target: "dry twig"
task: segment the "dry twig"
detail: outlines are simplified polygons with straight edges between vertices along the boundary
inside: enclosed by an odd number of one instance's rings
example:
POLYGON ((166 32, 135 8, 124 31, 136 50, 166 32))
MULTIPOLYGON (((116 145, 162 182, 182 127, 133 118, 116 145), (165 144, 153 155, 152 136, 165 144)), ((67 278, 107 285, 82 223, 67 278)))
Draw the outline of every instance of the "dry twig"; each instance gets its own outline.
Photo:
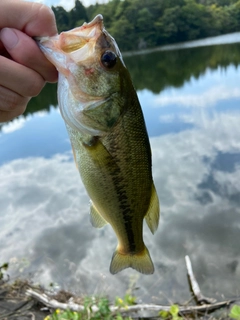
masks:
MULTIPOLYGON (((202 305, 194 306, 179 306, 179 315, 199 314, 208 313, 221 308, 228 306, 238 300, 240 300, 240 298, 226 301, 218 302, 214 299, 204 297, 201 292, 198 284, 193 273, 191 262, 189 257, 187 255, 185 258, 187 270, 192 290, 197 302, 202 305)), ((26 290, 26 294, 39 301, 49 308, 54 309, 70 310, 72 311, 81 312, 85 310, 85 308, 83 305, 75 303, 71 297, 67 303, 63 303, 56 300, 44 293, 39 292, 30 288, 26 290)), ((160 311, 165 311, 169 312, 171 310, 171 306, 167 306, 150 304, 138 304, 136 305, 123 307, 111 306, 109 307, 111 312, 114 314, 118 312, 124 315, 128 314, 133 314, 136 316, 137 313, 144 311, 152 312, 158 316, 160 311)), ((91 308, 92 312, 96 312, 100 310, 97 305, 92 305, 91 308)), ((141 316, 141 320, 145 318, 141 316)))
POLYGON ((216 299, 210 298, 203 296, 200 290, 200 288, 196 279, 193 272, 192 267, 191 261, 188 255, 184 257, 186 258, 185 259, 187 271, 190 283, 194 296, 198 304, 214 304, 216 301, 216 299))
MULTIPOLYGON (((84 311, 84 306, 75 303, 70 300, 68 303, 63 303, 56 301, 58 300, 53 299, 45 294, 39 293, 29 288, 26 292, 27 295, 32 297, 36 299, 41 302, 48 307, 54 309, 70 310, 78 312, 84 311)), ((167 306, 148 304, 141 304, 132 306, 124 307, 119 308, 115 306, 109 306, 112 313, 118 312, 122 314, 127 314, 139 312, 144 311, 149 311, 158 313, 161 311, 170 311, 171 306, 167 306)), ((179 312, 183 315, 203 312, 207 312, 215 310, 229 305, 236 300, 229 300, 211 304, 207 304, 199 306, 179 306, 179 312)), ((91 307, 93 312, 97 312, 99 310, 97 306, 94 305, 91 307)))

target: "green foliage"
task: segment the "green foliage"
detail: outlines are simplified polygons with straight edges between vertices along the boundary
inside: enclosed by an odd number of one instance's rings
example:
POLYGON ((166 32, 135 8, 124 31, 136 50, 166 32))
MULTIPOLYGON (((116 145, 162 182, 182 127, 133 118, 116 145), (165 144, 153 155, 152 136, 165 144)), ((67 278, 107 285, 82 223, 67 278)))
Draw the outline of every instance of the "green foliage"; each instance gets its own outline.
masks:
POLYGON ((59 32, 66 31, 70 29, 70 16, 68 12, 62 7, 61 6, 53 7, 52 5, 52 9, 55 15, 58 28, 58 30, 59 32))
POLYGON ((4 274, 8 268, 9 266, 9 264, 7 263, 3 263, 0 267, 0 280, 2 280, 4 276, 4 274))
POLYGON ((41 92, 38 96, 32 98, 28 104, 28 106, 24 114, 24 116, 34 113, 41 110, 48 111, 50 111, 50 106, 57 107, 58 104, 57 99, 57 84, 55 83, 53 84, 47 83, 41 92))
POLYGON ((78 27, 84 23, 82 22, 88 21, 88 19, 85 7, 83 5, 79 0, 75 0, 75 5, 73 9, 69 12, 69 18, 70 23, 69 28, 70 29, 77 27, 78 27))
POLYGON ((183 318, 178 316, 179 310, 179 309, 178 305, 172 305, 169 312, 167 311, 160 311, 159 314, 161 318, 166 319, 179 320, 183 320, 181 319, 183 318))
MULTIPOLYGON (((218 68, 224 69, 230 65, 231 65, 237 68, 240 64, 240 44, 233 44, 229 45, 222 45, 205 47, 201 47, 182 50, 163 51, 155 52, 143 55, 124 57, 125 63, 131 75, 134 86, 137 90, 141 90, 146 89, 157 94, 168 87, 180 87, 192 78, 198 79, 201 76, 208 70, 215 70, 218 68)), ((40 110, 50 111, 51 106, 57 107, 56 84, 47 84, 39 95, 31 99, 24 115, 26 116, 40 110)))
POLYGON ((233 319, 240 320, 240 305, 234 305, 231 309, 230 314, 229 312, 229 317, 233 319))
POLYGON ((179 50, 155 52, 148 54, 136 56, 132 56, 124 58, 127 67, 131 75, 133 83, 136 89, 139 90, 147 89, 155 93, 158 93, 168 87, 181 87, 184 83, 188 81, 193 77, 197 79, 205 73, 206 69, 214 70, 220 67, 224 68, 232 64, 237 67, 240 63, 240 44, 232 44, 230 45, 225 45, 193 48, 184 50, 179 50))
MULTIPOLYGON (((81 312, 77 312, 68 310, 64 311, 59 309, 55 310, 52 315, 47 316, 44 320, 102 320, 124 320, 122 319, 129 320, 132 318, 128 317, 122 317, 120 313, 113 314, 110 309, 109 301, 107 298, 85 297, 83 302, 84 310, 81 312), (98 311, 94 312, 93 310, 93 306, 98 306, 98 311)), ((115 299, 118 300, 124 301, 124 307, 127 307, 127 305, 132 305, 135 301, 135 297, 126 294, 123 300, 119 298, 115 299)), ((123 306, 117 305, 121 308, 123 306)))
POLYGON ((84 319, 81 314, 73 311, 68 310, 64 311, 61 311, 60 309, 56 309, 51 316, 48 316, 43 319, 46 320, 65 320, 63 319, 70 320, 79 320, 84 319))
POLYGON ((115 301, 115 305, 121 307, 125 307, 133 305, 137 304, 136 303, 136 297, 132 295, 127 293, 126 295, 125 293, 124 299, 122 299, 118 297, 116 297, 115 301))
POLYGON ((97 302, 95 298, 87 297, 86 297, 84 301, 84 307, 86 311, 84 312, 88 315, 92 313, 92 305, 95 304, 97 305, 98 309, 98 311, 92 314, 91 318, 92 320, 103 319, 107 319, 105 320, 111 319, 110 316, 111 316, 111 312, 109 308, 109 303, 108 299, 104 298, 100 298, 97 302))
POLYGON ((240 31, 240 0, 135 0, 112 0, 103 4, 96 3, 85 8, 80 0, 75 0, 75 6, 69 13, 62 6, 52 7, 55 14, 59 31, 68 30, 81 25, 85 21, 89 21, 95 16, 100 13, 104 16, 104 23, 106 28, 116 40, 121 50, 126 51, 140 49, 147 47, 153 47, 168 43, 172 43, 197 39, 231 32, 240 31))

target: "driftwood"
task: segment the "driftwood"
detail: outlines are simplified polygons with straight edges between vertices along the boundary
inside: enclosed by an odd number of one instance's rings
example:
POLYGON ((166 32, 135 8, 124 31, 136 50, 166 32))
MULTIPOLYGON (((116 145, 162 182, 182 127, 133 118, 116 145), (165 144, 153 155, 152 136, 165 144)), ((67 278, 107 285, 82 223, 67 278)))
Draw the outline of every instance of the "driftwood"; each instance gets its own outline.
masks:
POLYGON ((210 298, 203 296, 200 290, 200 288, 197 282, 192 269, 192 265, 189 256, 185 256, 185 258, 186 266, 190 284, 191 287, 195 298, 198 304, 212 304, 216 303, 216 299, 210 298))
MULTIPOLYGON (((193 273, 191 262, 189 257, 187 255, 185 258, 187 270, 191 287, 195 298, 200 305, 194 306, 178 306, 180 315, 197 314, 203 314, 208 313, 213 311, 230 305, 236 301, 240 299, 227 300, 217 303, 215 299, 207 298, 202 295, 198 284, 193 273)), ((60 302, 44 293, 38 292, 32 289, 27 289, 26 292, 27 295, 39 301, 49 308, 52 309, 73 310, 71 311, 81 312, 85 310, 84 306, 73 302, 72 298, 66 303, 60 302)), ((155 314, 155 317, 157 317, 160 311, 170 311, 172 306, 168 306, 149 304, 137 304, 130 306, 123 307, 111 306, 109 308, 113 314, 120 313, 124 315, 128 314, 132 314, 136 315, 143 311, 147 311, 155 314)), ((91 307, 92 312, 96 312, 100 309, 94 303, 91 307)), ((145 318, 141 316, 141 320, 145 318)))
MULTIPOLYGON (((84 311, 84 306, 72 302, 64 303, 58 302, 57 300, 53 299, 45 294, 41 294, 29 288, 26 293, 30 296, 36 299, 41 302, 48 307, 54 309, 70 310, 78 312, 84 311)), ((143 311, 152 311, 156 312, 165 311, 170 311, 171 306, 167 306, 148 304, 140 304, 126 307, 122 307, 110 306, 110 310, 114 313, 117 312, 125 314, 127 313, 131 313, 143 311)), ((236 300, 229 300, 211 304, 207 304, 199 306, 179 306, 179 312, 182 314, 187 314, 211 311, 227 306, 234 302, 236 300)), ((96 312, 100 309, 94 304, 91 308, 93 312, 96 312)))

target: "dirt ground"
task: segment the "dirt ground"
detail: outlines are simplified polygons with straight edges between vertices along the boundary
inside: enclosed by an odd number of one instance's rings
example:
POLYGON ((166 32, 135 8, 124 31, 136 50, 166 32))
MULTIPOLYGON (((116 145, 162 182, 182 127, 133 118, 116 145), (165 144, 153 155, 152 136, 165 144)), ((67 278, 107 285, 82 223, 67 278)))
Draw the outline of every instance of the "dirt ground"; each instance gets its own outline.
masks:
MULTIPOLYGON (((44 289, 40 287, 33 286, 27 281, 19 280, 12 283, 6 281, 0 280, 0 320, 43 320, 54 311, 49 309, 37 300, 33 298, 26 295, 26 290, 31 288, 40 293, 44 293, 44 289)), ((218 312, 211 316, 210 312, 200 312, 203 314, 198 317, 196 312, 193 308, 192 314, 196 315, 193 318, 189 315, 188 319, 197 319, 212 320, 217 319, 226 320, 226 319, 230 320, 229 316, 230 307, 234 301, 240 301, 240 297, 231 301, 227 301, 221 302, 222 306, 222 309, 216 311, 218 312)), ((66 303, 71 297, 77 303, 82 305, 83 301, 81 297, 75 297, 70 293, 62 290, 55 294, 51 293, 51 297, 59 302, 66 303)), ((138 319, 144 319, 142 318, 135 318, 138 319)), ((149 318, 143 318, 146 319, 151 319, 149 318)))
POLYGON ((34 299, 26 296, 25 292, 28 287, 29 289, 29 283, 22 281, 17 281, 13 284, 7 283, 9 282, 4 282, 0 280, 0 320, 16 319, 19 320, 43 320, 51 311, 45 309, 41 310, 44 306, 34 299))

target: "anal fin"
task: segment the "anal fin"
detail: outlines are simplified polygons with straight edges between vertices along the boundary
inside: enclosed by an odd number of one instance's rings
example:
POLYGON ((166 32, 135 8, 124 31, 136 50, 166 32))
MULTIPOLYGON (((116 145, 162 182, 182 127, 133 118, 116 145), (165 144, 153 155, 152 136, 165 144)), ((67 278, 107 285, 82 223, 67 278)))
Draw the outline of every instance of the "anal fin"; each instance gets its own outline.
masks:
POLYGON ((150 204, 147 212, 145 216, 145 219, 149 228, 153 234, 154 234, 158 227, 160 215, 160 209, 158 196, 155 187, 153 183, 152 186, 152 190, 150 204))
POLYGON ((93 203, 91 203, 90 210, 90 219, 92 226, 96 228, 100 228, 107 224, 109 223, 100 215, 100 214, 96 208, 93 203))

